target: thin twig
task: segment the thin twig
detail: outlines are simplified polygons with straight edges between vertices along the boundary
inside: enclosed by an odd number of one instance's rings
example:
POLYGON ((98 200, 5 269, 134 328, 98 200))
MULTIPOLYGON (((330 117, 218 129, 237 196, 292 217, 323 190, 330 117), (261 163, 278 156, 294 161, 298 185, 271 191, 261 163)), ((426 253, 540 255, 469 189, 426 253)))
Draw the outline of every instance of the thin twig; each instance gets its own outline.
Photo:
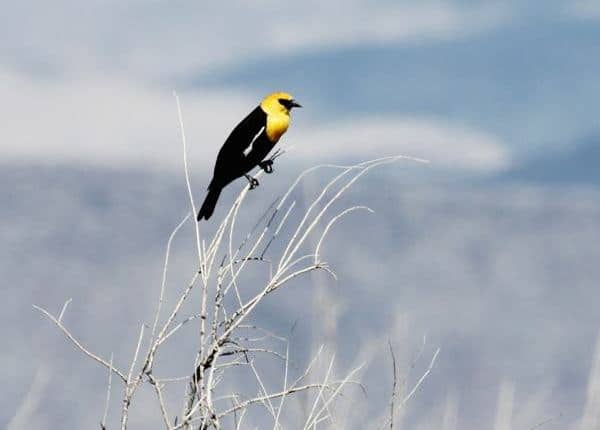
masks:
POLYGON ((260 392, 263 396, 263 400, 262 402, 273 418, 276 421, 276 414, 271 400, 268 396, 268 394, 264 384, 254 364, 254 360, 251 360, 249 364, 258 383, 259 384, 260 392))
MULTIPOLYGON (((440 351, 440 348, 437 348, 433 356, 427 369, 426 370, 416 383, 411 390, 402 400, 396 407, 395 414, 399 410, 406 405, 407 402, 411 399, 427 377, 430 373, 434 365, 440 351)), ((390 418, 384 423, 383 427, 389 425, 390 418)))
POLYGON ((106 430, 106 422, 108 414, 110 399, 111 394, 112 378, 113 370, 112 372, 113 359, 113 355, 111 352, 110 362, 110 366, 108 374, 108 383, 103 416, 100 425, 102 430, 106 430))
MULTIPOLYGON (((287 391, 288 374, 289 368, 289 342, 286 342, 285 364, 284 373, 284 377, 283 392, 287 391)), ((279 427, 279 422, 280 416, 286 396, 281 396, 280 402, 278 407, 274 425, 274 430, 277 430, 279 427)))
POLYGON ((397 370, 396 359, 392 345, 390 340, 388 342, 390 353, 392 360, 393 382, 392 387, 392 391, 390 403, 390 430, 392 430, 394 426, 395 406, 394 406, 396 394, 397 382, 397 370))
MULTIPOLYGON (((183 158, 185 177, 187 189, 193 216, 196 216, 197 211, 195 206, 189 173, 187 155, 187 143, 181 106, 179 98, 176 92, 174 90, 173 94, 176 101, 180 133, 182 142, 183 158)), ((198 223, 194 223, 196 238, 196 243, 198 254, 198 259, 201 264, 202 262, 202 254, 200 244, 200 236, 198 223)))
POLYGON ((154 388, 159 402, 159 406, 161 410, 161 414, 167 430, 171 429, 170 419, 167 411, 166 406, 162 392, 160 382, 157 381, 152 374, 148 375, 150 383, 154 388))
MULTIPOLYGON (((224 411, 219 414, 219 418, 224 417, 236 411, 243 410, 249 406, 258 403, 262 403, 267 400, 271 400, 279 398, 283 396, 288 396, 291 394, 308 390, 313 389, 321 389, 324 385, 320 383, 311 383, 303 386, 291 387, 285 391, 269 394, 266 396, 261 396, 247 400, 234 407, 232 407, 224 411)), ((344 381, 335 381, 330 383, 330 386, 336 385, 341 386, 344 381)), ((334 390, 333 388, 330 389, 334 390)))
POLYGON ((313 403, 313 405, 310 411, 307 419, 307 423, 311 423, 313 415, 316 410, 316 408, 320 401, 323 393, 323 388, 328 382, 334 363, 335 355, 333 355, 331 359, 327 370, 324 378, 323 385, 319 390, 317 395, 313 403))
POLYGON ((542 421, 530 428, 528 429, 531 430, 535 430, 540 428, 552 422, 553 421, 560 419, 562 416, 562 412, 556 416, 548 418, 542 421))
POLYGON ((320 249, 325 237, 329 231, 332 226, 341 218, 347 214, 353 211, 358 210, 367 210, 370 214, 375 212, 367 206, 354 206, 349 208, 348 208, 343 211, 331 219, 326 226, 322 234, 317 243, 315 250, 314 257, 314 261, 316 265, 318 261, 320 249))
POLYGON ((144 330, 144 326, 142 323, 133 358, 131 362, 127 377, 127 381, 125 389, 125 395, 123 401, 121 420, 121 430, 126 430, 128 421, 129 409, 133 396, 138 386, 142 379, 143 373, 143 368, 138 377, 132 382, 133 370, 134 370, 143 338, 144 330))
POLYGON ((160 294, 154 321, 152 326, 151 337, 151 344, 154 339, 164 297, 166 286, 167 273, 170 254, 171 245, 174 238, 177 233, 180 229, 190 217, 191 213, 188 213, 173 230, 168 238, 163 269, 161 285, 160 294))
POLYGON ((69 298, 64 304, 59 315, 58 320, 60 322, 62 322, 62 319, 65 313, 68 306, 72 301, 72 298, 69 298))
POLYGON ((132 381, 132 377, 134 368, 137 361, 138 356, 141 345, 143 339, 144 331, 145 326, 142 324, 141 326, 139 335, 134 354, 134 356, 130 365, 130 366, 127 378, 127 382, 129 385, 132 381))
POLYGON ((427 369, 409 393, 402 401, 397 408, 400 408, 410 400, 421 385, 430 373, 434 365, 438 355, 440 351, 440 348, 437 348, 427 369))
MULTIPOLYGON (((361 370, 365 366, 362 364, 351 371, 338 386, 334 392, 330 396, 315 416, 314 421, 319 420, 322 414, 337 397, 342 389, 345 385, 352 382, 351 379, 354 375, 356 373, 361 370)), ((309 428, 314 424, 309 422, 305 426, 305 428, 309 428)))
POLYGON ((43 314, 55 324, 66 336, 76 347, 86 355, 110 370, 110 369, 121 378, 123 382, 127 382, 126 376, 120 371, 114 368, 109 362, 95 354, 90 351, 81 344, 64 326, 61 322, 46 310, 36 305, 32 305, 35 309, 39 311, 43 314))

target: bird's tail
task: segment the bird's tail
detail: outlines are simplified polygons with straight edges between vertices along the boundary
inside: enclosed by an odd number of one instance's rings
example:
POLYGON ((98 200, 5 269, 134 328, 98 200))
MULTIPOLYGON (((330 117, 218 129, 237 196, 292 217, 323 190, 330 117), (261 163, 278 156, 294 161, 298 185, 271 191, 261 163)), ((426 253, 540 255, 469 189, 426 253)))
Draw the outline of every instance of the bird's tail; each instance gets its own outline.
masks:
POLYGON ((197 217, 197 221, 199 221, 204 218, 204 219, 208 220, 212 215, 221 192, 222 188, 218 187, 214 187, 209 189, 209 191, 200 209, 197 217))

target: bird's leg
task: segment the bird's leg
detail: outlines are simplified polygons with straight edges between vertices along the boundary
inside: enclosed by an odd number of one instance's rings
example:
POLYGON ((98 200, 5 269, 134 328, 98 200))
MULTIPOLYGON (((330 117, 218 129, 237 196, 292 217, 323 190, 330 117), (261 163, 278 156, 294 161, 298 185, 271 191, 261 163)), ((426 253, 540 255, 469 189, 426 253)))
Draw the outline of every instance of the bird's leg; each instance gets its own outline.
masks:
POLYGON ((265 173, 269 174, 273 172, 273 160, 271 159, 266 159, 258 164, 260 168, 264 170, 266 172, 265 173))
POLYGON ((259 183, 257 179, 253 177, 248 174, 244 174, 245 178, 249 181, 250 185, 250 190, 254 189, 259 186, 259 183))

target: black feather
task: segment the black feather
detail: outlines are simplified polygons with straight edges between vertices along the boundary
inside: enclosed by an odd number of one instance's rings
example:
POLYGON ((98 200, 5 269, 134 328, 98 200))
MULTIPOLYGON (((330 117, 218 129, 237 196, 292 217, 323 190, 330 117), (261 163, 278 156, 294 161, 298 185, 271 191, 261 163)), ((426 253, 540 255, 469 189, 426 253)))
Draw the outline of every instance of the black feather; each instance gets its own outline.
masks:
POLYGON ((204 219, 208 220, 212 215, 221 192, 223 188, 215 187, 210 189, 198 213, 197 217, 197 221, 199 221, 204 218, 204 219))

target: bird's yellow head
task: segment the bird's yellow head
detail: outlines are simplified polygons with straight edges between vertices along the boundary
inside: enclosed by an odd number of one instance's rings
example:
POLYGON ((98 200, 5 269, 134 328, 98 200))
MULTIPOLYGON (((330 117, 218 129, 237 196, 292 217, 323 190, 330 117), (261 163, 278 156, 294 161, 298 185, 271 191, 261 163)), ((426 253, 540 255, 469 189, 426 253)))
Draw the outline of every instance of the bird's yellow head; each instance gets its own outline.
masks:
POLYGON ((268 114, 274 115, 278 114, 282 114, 289 115, 289 112, 295 107, 301 107, 301 105, 295 101, 293 97, 289 94, 284 92, 277 92, 270 94, 263 99, 260 105, 263 110, 268 114))

